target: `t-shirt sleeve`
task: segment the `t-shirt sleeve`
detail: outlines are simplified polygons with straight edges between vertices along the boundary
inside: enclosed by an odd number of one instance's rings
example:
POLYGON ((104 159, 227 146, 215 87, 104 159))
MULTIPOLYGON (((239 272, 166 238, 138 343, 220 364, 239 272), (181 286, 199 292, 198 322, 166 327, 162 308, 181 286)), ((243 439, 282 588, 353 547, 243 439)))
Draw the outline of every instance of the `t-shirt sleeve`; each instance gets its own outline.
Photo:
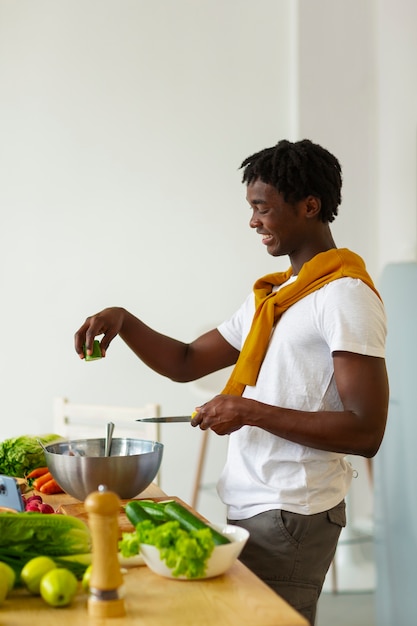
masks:
POLYGON ((227 320, 220 324, 217 328, 220 333, 226 341, 239 351, 241 350, 245 339, 249 331, 251 321, 253 317, 255 309, 254 306, 254 297, 253 293, 248 295, 248 296, 239 309, 227 320))
POLYGON ((385 354, 385 348, 387 329, 385 309, 383 303, 373 290, 358 279, 345 278, 329 283, 324 289, 324 295, 322 313, 320 320, 322 331, 332 352, 339 351, 345 351, 383 358, 385 354))

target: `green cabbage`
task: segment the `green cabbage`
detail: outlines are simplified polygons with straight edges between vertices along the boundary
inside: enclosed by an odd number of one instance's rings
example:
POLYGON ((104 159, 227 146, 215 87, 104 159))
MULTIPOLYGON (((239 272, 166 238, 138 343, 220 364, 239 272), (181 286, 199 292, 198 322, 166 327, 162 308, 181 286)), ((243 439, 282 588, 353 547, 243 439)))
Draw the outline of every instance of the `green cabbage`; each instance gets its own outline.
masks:
POLYGON ((45 445, 61 438, 58 434, 47 434, 45 435, 35 436, 25 435, 13 438, 7 439, 0 443, 0 474, 23 478, 31 471, 36 468, 45 466, 46 463, 44 451, 38 441, 39 440, 45 445))

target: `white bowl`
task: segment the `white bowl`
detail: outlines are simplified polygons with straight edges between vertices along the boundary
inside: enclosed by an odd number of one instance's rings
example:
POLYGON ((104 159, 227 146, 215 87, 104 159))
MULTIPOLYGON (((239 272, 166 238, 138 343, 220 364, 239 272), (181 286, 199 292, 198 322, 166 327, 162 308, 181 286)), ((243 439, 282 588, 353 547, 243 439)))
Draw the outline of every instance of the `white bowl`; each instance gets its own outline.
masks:
MULTIPOLYGON (((198 579, 205 579, 214 577, 223 574, 231 567, 242 551, 249 537, 249 532, 245 529, 238 526, 224 524, 220 525, 211 524, 211 526, 230 539, 230 543, 221 545, 215 547, 207 563, 206 573, 198 579)), ((147 566, 155 573, 165 577, 180 580, 195 580, 199 578, 190 579, 184 576, 174 576, 171 569, 166 566, 165 562, 161 560, 159 550, 154 546, 146 544, 141 544, 140 549, 144 560, 147 566)))

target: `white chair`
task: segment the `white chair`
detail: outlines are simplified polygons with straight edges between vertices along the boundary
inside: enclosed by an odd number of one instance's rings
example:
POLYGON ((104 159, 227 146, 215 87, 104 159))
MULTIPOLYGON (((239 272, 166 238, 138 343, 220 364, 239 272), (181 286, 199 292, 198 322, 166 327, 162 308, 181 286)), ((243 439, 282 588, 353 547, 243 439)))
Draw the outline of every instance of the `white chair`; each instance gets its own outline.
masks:
MULTIPOLYGON (((144 417, 160 417, 160 405, 156 403, 149 403, 141 407, 128 407, 107 405, 81 404, 73 403, 64 397, 58 397, 54 399, 53 424, 54 432, 68 439, 101 438, 106 437, 106 426, 108 422, 113 422, 115 426, 113 436, 117 438, 136 438, 154 441, 160 441, 160 429, 158 423, 138 422, 134 420, 144 417)), ((159 482, 157 477, 154 482, 159 482)))

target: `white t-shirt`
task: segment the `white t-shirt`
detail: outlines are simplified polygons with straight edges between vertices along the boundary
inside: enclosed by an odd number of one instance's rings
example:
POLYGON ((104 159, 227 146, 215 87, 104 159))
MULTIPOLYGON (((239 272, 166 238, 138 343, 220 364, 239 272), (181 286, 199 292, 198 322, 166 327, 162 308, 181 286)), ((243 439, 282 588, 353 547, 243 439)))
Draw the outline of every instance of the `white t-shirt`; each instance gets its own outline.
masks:
MULTIPOLYGON (((242 396, 276 406, 312 412, 327 410, 340 412, 343 408, 334 380, 332 356, 333 351, 347 351, 381 358, 385 356, 386 320, 384 306, 375 293, 359 279, 341 278, 330 283, 295 303, 281 317, 272 333, 269 345, 255 386, 246 386, 242 396)), ((343 454, 318 450, 286 440, 257 427, 244 426, 229 436, 228 454, 225 466, 218 483, 218 493, 228 509, 228 517, 235 520, 244 519, 270 509, 280 509, 303 514, 314 514, 332 508, 344 498, 349 488, 352 476, 352 468, 343 454)), ((219 325, 218 330, 231 345, 240 351, 249 331, 255 310, 253 292, 231 319, 219 325)))

